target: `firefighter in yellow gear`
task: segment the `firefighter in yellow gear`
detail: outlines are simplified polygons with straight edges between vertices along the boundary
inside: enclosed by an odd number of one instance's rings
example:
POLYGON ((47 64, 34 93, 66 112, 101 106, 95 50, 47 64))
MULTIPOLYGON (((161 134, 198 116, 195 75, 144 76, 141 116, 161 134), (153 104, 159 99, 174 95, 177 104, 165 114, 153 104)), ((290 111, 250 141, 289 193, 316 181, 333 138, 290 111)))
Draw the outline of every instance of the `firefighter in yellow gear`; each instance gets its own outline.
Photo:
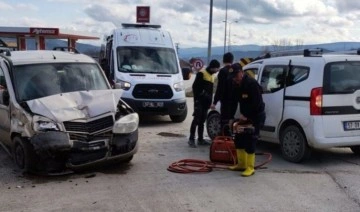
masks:
POLYGON ((265 105, 262 98, 262 88, 255 79, 246 75, 239 64, 234 64, 232 67, 233 70, 232 74, 233 80, 235 84, 234 95, 233 95, 236 99, 234 107, 237 107, 240 103, 240 116, 238 120, 238 129, 235 138, 235 144, 238 163, 234 166, 229 167, 230 170, 238 170, 243 171, 241 175, 246 177, 255 174, 255 150, 260 130, 263 126, 266 118, 265 111, 265 105))

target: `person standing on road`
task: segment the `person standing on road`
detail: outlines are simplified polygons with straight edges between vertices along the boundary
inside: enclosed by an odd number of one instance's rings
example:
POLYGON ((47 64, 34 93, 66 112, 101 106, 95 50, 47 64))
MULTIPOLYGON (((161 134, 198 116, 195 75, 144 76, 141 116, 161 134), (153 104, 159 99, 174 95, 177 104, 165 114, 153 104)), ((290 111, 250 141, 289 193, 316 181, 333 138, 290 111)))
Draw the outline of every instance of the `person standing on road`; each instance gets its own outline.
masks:
POLYGON ((256 145, 258 138, 260 130, 263 126, 266 118, 265 109, 265 104, 262 98, 262 89, 256 80, 250 77, 244 73, 240 64, 235 64, 231 66, 233 70, 232 75, 233 80, 235 84, 234 90, 237 98, 237 100, 234 105, 240 104, 240 116, 238 120, 238 124, 251 124, 254 128, 254 133, 244 133, 236 134, 235 139, 235 144, 237 156, 237 164, 229 167, 230 170, 234 170, 243 171, 241 175, 244 176, 250 176, 254 174, 255 170, 255 153, 256 145))
POLYGON ((211 60, 207 68, 198 72, 192 87, 194 99, 194 107, 193 120, 191 124, 189 141, 188 142, 189 146, 194 148, 196 147, 195 140, 196 126, 198 131, 198 145, 209 145, 210 143, 203 138, 204 128, 204 124, 207 116, 207 112, 211 105, 213 93, 213 82, 214 84, 213 74, 217 72, 220 67, 220 63, 216 60, 211 60))
POLYGON ((230 120, 234 110, 236 111, 236 108, 232 108, 233 104, 233 93, 232 91, 233 87, 233 83, 232 79, 229 76, 231 72, 232 71, 231 66, 234 60, 234 55, 230 52, 228 52, 223 55, 223 63, 224 67, 220 69, 218 76, 218 82, 214 98, 213 104, 211 105, 211 109, 215 109, 216 104, 220 101, 221 105, 220 104, 220 108, 221 124, 220 122, 221 129, 221 133, 225 133, 226 135, 226 132, 224 132, 224 126, 226 126, 229 121, 230 120))

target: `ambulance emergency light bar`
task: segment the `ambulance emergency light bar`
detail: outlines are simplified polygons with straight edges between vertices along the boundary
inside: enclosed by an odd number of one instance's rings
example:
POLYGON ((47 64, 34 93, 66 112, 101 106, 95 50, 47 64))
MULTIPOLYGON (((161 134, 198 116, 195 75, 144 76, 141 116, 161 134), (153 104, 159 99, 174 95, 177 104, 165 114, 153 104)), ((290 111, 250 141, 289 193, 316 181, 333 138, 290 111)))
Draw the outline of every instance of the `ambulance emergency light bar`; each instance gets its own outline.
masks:
POLYGON ((126 23, 122 23, 122 26, 125 28, 161 28, 161 25, 157 25, 145 24, 136 24, 126 23))

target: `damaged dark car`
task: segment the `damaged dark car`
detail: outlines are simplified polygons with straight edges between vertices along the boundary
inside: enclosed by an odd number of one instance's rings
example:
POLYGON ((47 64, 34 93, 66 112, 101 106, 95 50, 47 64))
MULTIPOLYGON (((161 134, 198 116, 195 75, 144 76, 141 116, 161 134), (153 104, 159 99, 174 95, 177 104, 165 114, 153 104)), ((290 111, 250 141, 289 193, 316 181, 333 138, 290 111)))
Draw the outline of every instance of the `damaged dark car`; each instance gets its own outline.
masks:
POLYGON ((80 54, 56 51, 18 51, 7 57, 1 57, 0 82, 0 143, 9 154, 13 157, 16 164, 20 169, 27 172, 56 173, 83 168, 112 161, 127 162, 131 161, 138 148, 138 130, 139 118, 137 113, 120 99, 122 90, 112 89, 99 65, 90 57, 80 54))

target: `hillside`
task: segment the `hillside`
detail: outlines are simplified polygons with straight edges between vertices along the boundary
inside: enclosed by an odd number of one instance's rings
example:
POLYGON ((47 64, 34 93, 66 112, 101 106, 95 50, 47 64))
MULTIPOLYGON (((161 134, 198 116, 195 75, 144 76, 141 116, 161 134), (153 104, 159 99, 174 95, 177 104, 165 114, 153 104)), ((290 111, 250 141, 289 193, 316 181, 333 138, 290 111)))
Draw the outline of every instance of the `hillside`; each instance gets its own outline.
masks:
MULTIPOLYGON (((271 46, 263 46, 253 44, 249 45, 243 45, 231 46, 231 51, 234 55, 235 59, 239 59, 243 57, 256 57, 263 54, 263 50, 266 49, 272 50, 274 48, 271 46)), ((360 48, 360 42, 336 42, 334 43, 328 43, 318 44, 304 45, 300 48, 322 48, 331 51, 342 51, 356 49, 360 48)), ((203 47, 201 48, 198 47, 194 48, 189 48, 179 49, 179 57, 183 60, 188 61, 192 58, 200 58, 204 61, 208 60, 207 59, 207 47, 203 47)), ((84 44, 79 42, 77 44, 77 49, 81 52, 89 55, 94 57, 98 57, 100 49, 100 46, 96 46, 88 44, 84 44)), ((52 49, 55 47, 63 46, 67 46, 67 42, 63 40, 50 39, 46 41, 46 49, 52 49)), ((212 55, 211 59, 215 59, 222 60, 222 56, 224 52, 224 47, 218 46, 212 48, 212 55)), ((31 50, 35 49, 35 39, 27 39, 27 49, 31 50)), ((295 47, 283 47, 286 49, 291 49, 295 47)), ((3 41, 8 41, 9 39, 4 38, 3 41)))
MULTIPOLYGON (((263 54, 263 49, 267 49, 271 50, 274 48, 271 46, 249 45, 243 45, 239 46, 231 46, 231 52, 234 54, 235 58, 250 57, 256 57, 263 54)), ((325 49, 331 51, 342 51, 356 49, 360 48, 360 42, 338 42, 334 43, 314 44, 308 45, 304 45, 300 48, 320 48, 325 49)), ((179 50, 179 57, 187 60, 193 57, 201 58, 206 62, 207 54, 207 48, 185 48, 179 50)), ((212 47, 212 59, 217 59, 221 60, 224 52, 224 47, 212 47)), ((283 47, 286 49, 293 49, 293 47, 283 47)))

